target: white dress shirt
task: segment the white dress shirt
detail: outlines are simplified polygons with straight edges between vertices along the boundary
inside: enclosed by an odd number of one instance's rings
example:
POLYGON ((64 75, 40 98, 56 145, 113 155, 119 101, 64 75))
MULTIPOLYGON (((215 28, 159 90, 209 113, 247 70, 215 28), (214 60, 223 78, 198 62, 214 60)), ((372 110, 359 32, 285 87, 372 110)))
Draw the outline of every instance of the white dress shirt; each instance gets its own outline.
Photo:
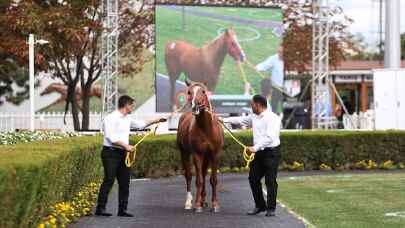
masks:
POLYGON ((256 66, 256 70, 259 71, 266 71, 270 69, 272 70, 271 76, 271 80, 273 84, 280 88, 283 88, 284 82, 284 63, 282 59, 280 58, 278 54, 269 57, 264 61, 256 66))
POLYGON ((253 132, 253 147, 255 151, 259 151, 269 147, 277 147, 280 143, 280 138, 279 138, 281 126, 281 120, 279 116, 269 110, 265 110, 259 115, 252 114, 247 116, 238 117, 234 117, 224 118, 223 121, 224 123, 239 124, 247 126, 252 128, 253 132))
POLYGON ((116 145, 112 144, 120 141, 126 144, 129 144, 129 135, 131 127, 139 129, 145 128, 147 124, 145 121, 132 119, 129 115, 124 116, 122 113, 116 110, 106 116, 104 120, 103 126, 104 136, 104 141, 103 145, 105 146, 112 147, 116 145))

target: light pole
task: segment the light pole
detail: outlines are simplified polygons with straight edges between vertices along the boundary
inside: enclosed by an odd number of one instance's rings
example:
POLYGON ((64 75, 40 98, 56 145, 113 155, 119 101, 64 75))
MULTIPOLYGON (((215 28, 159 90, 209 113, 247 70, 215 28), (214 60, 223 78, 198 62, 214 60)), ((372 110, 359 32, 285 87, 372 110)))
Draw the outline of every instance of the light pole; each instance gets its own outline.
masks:
POLYGON ((385 1, 386 13, 386 18, 385 41, 385 45, 384 64, 385 68, 398 69, 400 68, 401 58, 401 53, 400 30, 400 0, 389 0, 385 1))
POLYGON ((34 66, 34 59, 35 61, 34 48, 35 44, 46 44, 49 42, 45 40, 35 40, 34 36, 33 34, 29 34, 28 44, 29 46, 29 90, 30 96, 29 94, 30 100, 30 130, 34 132, 35 127, 34 123, 35 119, 34 100, 34 73, 35 75, 34 66))

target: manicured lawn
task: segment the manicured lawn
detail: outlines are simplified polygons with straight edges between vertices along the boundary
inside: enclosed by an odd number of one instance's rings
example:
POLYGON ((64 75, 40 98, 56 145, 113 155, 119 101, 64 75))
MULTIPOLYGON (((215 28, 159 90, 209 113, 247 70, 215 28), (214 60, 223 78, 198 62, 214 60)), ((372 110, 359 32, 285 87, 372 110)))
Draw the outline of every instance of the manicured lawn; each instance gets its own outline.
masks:
POLYGON ((317 227, 362 227, 366 228, 373 227, 405 227, 405 173, 396 173, 362 174, 340 174, 324 176, 286 177, 279 178, 279 188, 278 199, 317 227), (386 216, 386 213, 391 213, 394 212, 402 212, 402 217, 394 217, 386 216))
MULTIPOLYGON (((281 43, 281 39, 273 34, 271 29, 260 28, 253 25, 243 25, 235 22, 227 21, 201 16, 186 14, 186 30, 182 31, 182 17, 180 12, 165 8, 161 6, 156 6, 156 56, 157 72, 167 74, 164 59, 164 47, 166 43, 175 40, 185 40, 199 48, 208 43, 218 36, 218 30, 233 27, 248 58, 253 64, 257 64, 276 52, 277 47, 281 43), (254 30, 260 33, 260 38, 252 41, 242 41, 248 39, 256 36, 254 30)), ((218 94, 243 94, 244 90, 244 85, 239 71, 235 62, 231 57, 227 56, 221 69, 220 79, 215 92, 218 94)), ((262 19, 274 20, 272 12, 276 9, 255 9, 208 7, 199 7, 197 8, 206 11, 214 12, 220 15, 227 14, 238 15, 243 18, 262 19), (265 11, 270 13, 266 16, 265 11)), ((249 82, 253 85, 254 89, 258 92, 260 88, 260 82, 261 78, 252 70, 245 65, 244 68, 249 82)), ((276 14, 280 16, 277 21, 281 20, 281 14, 276 14)), ((184 75, 180 78, 184 79, 184 75)))

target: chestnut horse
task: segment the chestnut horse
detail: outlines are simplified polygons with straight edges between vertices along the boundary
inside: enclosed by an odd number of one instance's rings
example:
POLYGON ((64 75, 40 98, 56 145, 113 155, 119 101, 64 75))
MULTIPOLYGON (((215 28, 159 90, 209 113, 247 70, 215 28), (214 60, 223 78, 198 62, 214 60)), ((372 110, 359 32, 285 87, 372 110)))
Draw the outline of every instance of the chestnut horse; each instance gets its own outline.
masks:
POLYGON ((218 82, 221 67, 227 53, 236 61, 244 62, 245 55, 239 43, 235 32, 231 29, 226 29, 224 33, 205 46, 198 48, 184 41, 178 41, 168 42, 165 47, 165 61, 167 70, 170 80, 170 107, 174 110, 176 88, 175 84, 181 74, 184 73, 187 77, 189 79, 196 82, 206 82, 209 91, 212 92, 214 91, 218 82))
POLYGON ((185 205, 185 209, 192 209, 191 180, 192 180, 191 165, 191 156, 194 162, 196 174, 196 184, 197 188, 196 192, 195 209, 196 212, 202 212, 205 202, 206 191, 205 188, 205 178, 209 164, 212 171, 210 181, 212 188, 212 212, 219 212, 219 203, 217 197, 217 171, 219 167, 219 155, 224 143, 224 134, 222 128, 217 121, 217 117, 211 113, 211 107, 208 99, 206 86, 200 83, 195 83, 191 85, 186 81, 188 88, 187 102, 191 103, 192 111, 186 112, 180 117, 177 134, 177 144, 181 152, 181 156, 187 187, 187 192, 185 205))

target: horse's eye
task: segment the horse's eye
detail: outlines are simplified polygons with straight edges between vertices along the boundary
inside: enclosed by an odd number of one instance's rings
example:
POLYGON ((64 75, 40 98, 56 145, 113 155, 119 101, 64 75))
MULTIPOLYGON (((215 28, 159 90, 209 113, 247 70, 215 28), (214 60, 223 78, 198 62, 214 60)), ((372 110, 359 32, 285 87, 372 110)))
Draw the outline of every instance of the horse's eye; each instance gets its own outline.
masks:
POLYGON ((188 95, 191 95, 191 93, 192 92, 188 91, 188 95))
POLYGON ((202 94, 205 94, 205 90, 201 91, 204 93, 202 94))

